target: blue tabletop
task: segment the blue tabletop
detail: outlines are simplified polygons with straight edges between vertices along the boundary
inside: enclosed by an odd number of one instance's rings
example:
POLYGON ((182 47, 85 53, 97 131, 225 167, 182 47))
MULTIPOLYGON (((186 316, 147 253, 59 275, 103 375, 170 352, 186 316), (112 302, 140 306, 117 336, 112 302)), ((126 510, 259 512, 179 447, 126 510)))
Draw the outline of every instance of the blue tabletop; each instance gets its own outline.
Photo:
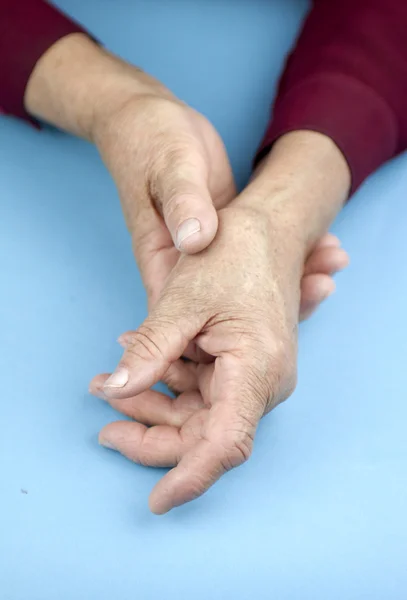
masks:
MULTIPOLYGON (((262 422, 251 461, 222 479, 206 496, 161 518, 148 513, 147 496, 162 472, 137 466, 97 445, 97 430, 118 417, 110 407, 86 394, 90 377, 115 365, 122 351, 114 341, 123 330, 136 327, 146 315, 145 299, 113 184, 91 145, 50 129, 39 133, 23 123, 3 117, 0 121, 0 330, 1 418, 0 453, 0 600, 150 600, 165 599, 228 600, 402 600, 407 595, 407 422, 406 381, 407 337, 406 312, 407 282, 407 157, 400 157, 369 179, 340 216, 334 228, 351 254, 352 266, 337 278, 338 291, 300 331, 299 386, 293 397, 262 422)), ((225 139, 240 186, 247 180, 252 156, 267 121, 268 108, 286 52, 294 37, 307 4, 293 0, 226 0, 166 1, 60 0, 59 5, 91 29, 108 47, 159 77, 179 95, 209 116, 225 139)))

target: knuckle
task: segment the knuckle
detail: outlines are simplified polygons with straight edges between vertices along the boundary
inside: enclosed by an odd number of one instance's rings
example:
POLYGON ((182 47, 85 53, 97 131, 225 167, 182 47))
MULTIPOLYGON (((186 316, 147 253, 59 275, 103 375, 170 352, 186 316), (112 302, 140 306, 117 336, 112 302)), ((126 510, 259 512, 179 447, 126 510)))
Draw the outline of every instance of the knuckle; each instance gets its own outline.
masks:
POLYGON ((156 461, 154 450, 151 443, 148 440, 148 438, 146 438, 141 445, 138 454, 137 461, 140 465, 145 466, 153 466, 156 461))
POLYGON ((185 385, 183 385, 182 379, 177 372, 170 368, 162 378, 163 383, 168 387, 170 391, 176 395, 178 395, 184 391, 185 391, 185 385))
POLYGON ((247 404, 249 418, 259 408, 263 411, 259 418, 291 395, 295 389, 297 380, 296 359, 296 348, 295 339, 291 336, 279 336, 271 335, 267 340, 262 342, 258 341, 255 351, 251 353, 253 357, 245 370, 245 380, 240 395, 244 395, 251 400, 247 404))
MULTIPOLYGON (((157 333, 147 326, 142 326, 136 331, 131 334, 127 351, 131 356, 145 360, 155 359, 159 358, 160 359, 164 357, 164 350, 162 345, 156 341, 157 333)), ((162 335, 158 336, 162 338, 162 335)))
POLYGON ((127 348, 128 355, 144 360, 156 360, 170 362, 178 358, 178 348, 186 346, 188 341, 186 333, 183 330, 182 322, 175 316, 173 317, 156 314, 153 319, 148 320, 140 326, 138 330, 132 333, 131 337, 131 341, 127 348))
POLYGON ((152 182, 153 186, 152 191, 160 192, 160 181, 171 182, 178 179, 183 174, 191 160, 189 156, 190 148, 190 144, 183 133, 179 132, 176 136, 173 131, 167 131, 156 137, 156 152, 153 165, 151 167, 153 177, 152 182))
POLYGON ((176 395, 191 390, 197 390, 197 382, 196 377, 192 372, 182 371, 179 369, 177 365, 173 363, 168 369, 162 378, 163 383, 165 383, 170 390, 176 395))
POLYGON ((253 416, 252 411, 246 404, 241 404, 235 412, 235 416, 223 432, 220 440, 218 441, 219 445, 219 458, 223 471, 228 471, 246 462, 251 457, 254 441, 254 437, 256 429, 258 418, 253 416))
POLYGON ((166 449, 160 447, 160 441, 162 441, 153 426, 152 428, 147 429, 141 443, 139 446, 137 456, 137 462, 143 466, 161 466, 174 467, 180 460, 180 456, 177 451, 173 452, 167 452, 166 449))
POLYGON ((155 462, 155 458, 153 450, 151 443, 146 440, 142 444, 138 453, 137 461, 140 465, 145 466, 153 466, 155 462))
POLYGON ((246 462, 250 457, 252 453, 253 443, 253 436, 247 431, 234 430, 229 442, 224 447, 221 459, 222 468, 226 471, 229 471, 246 462))
POLYGON ((179 395, 183 390, 184 392, 183 387, 180 382, 178 377, 172 372, 167 371, 167 372, 162 378, 162 382, 167 386, 170 391, 176 395, 179 395))
POLYGON ((266 407, 267 412, 286 399, 294 392, 297 381, 296 350, 295 345, 291 339, 282 339, 278 344, 274 344, 273 350, 269 353, 267 373, 267 378, 269 390, 268 401, 266 407))
POLYGON ((178 134, 178 138, 174 140, 174 133, 172 138, 165 137, 160 141, 159 148, 153 164, 150 168, 149 194, 157 206, 162 205, 167 218, 182 211, 189 198, 194 196, 198 187, 204 184, 206 168, 204 160, 192 137, 183 132, 178 134))
POLYGON ((155 460, 154 460, 156 452, 156 442, 153 433, 153 429, 147 429, 144 434, 138 448, 137 457, 137 462, 144 466, 151 466, 154 464, 155 460))
MULTIPOLYGON (((247 369, 246 380, 244 386, 243 393, 245 393, 247 398, 251 399, 251 409, 253 410, 257 406, 264 408, 271 392, 269 379, 265 376, 267 372, 263 365, 257 365, 253 364, 247 369)), ((244 415, 240 416, 244 418, 244 415)))
MULTIPOLYGON (((163 206, 163 209, 166 219, 174 220, 178 217, 181 217, 185 210, 190 205, 191 201, 195 201, 196 197, 191 191, 187 192, 181 184, 176 190, 174 190, 170 196, 168 196, 163 206)), ((191 184, 189 184, 189 188, 191 189, 191 184)))

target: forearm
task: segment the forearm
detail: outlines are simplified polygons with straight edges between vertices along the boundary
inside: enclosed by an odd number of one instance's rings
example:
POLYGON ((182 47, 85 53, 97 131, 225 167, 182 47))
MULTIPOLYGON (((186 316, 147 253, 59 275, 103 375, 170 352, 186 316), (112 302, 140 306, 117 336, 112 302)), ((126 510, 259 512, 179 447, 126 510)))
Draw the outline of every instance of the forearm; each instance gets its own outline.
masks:
POLYGON ((75 33, 64 37, 51 46, 38 61, 30 77, 26 88, 24 100, 26 109, 31 115, 72 133, 88 139, 93 139, 95 128, 98 122, 117 109, 130 98, 138 94, 170 94, 164 86, 140 70, 106 51, 84 34, 75 33))
POLYGON ((270 123, 257 158, 262 158, 279 137, 291 131, 308 130, 322 133, 334 140, 345 156, 352 174, 351 194, 367 176, 384 162, 407 147, 407 118, 405 108, 407 96, 407 46, 405 39, 407 20, 407 3, 403 0, 346 0, 336 1, 314 0, 295 47, 288 58, 281 80, 270 123))
POLYGON ((293 254, 293 260, 301 262, 319 239, 326 232, 348 196, 350 185, 350 171, 344 156, 331 139, 319 133, 307 131, 296 131, 282 136, 274 145, 271 151, 259 167, 252 181, 237 201, 263 211, 272 225, 274 235, 278 235, 282 244, 287 247, 287 253, 293 254))

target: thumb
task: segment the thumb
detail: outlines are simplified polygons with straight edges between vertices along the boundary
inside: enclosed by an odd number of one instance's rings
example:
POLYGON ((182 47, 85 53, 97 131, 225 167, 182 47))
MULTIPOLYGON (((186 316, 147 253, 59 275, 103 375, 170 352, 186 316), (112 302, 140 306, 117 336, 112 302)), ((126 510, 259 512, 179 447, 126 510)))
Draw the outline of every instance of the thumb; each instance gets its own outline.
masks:
POLYGON ((206 166, 202 164, 202 159, 198 158, 193 163, 190 155, 185 159, 181 156, 159 171, 152 186, 153 196, 156 206, 162 214, 167 227, 172 237, 175 247, 186 254, 194 254, 206 248, 212 241, 216 234, 218 226, 218 217, 208 187, 206 172, 206 166))
POLYGON ((197 317, 191 316, 180 303, 177 310, 167 311, 166 307, 162 301, 151 314, 136 331, 126 333, 126 349, 116 369, 104 384, 104 392, 108 398, 126 398, 140 393, 148 389, 162 379, 174 361, 180 358, 188 344, 199 332, 201 325, 197 317))

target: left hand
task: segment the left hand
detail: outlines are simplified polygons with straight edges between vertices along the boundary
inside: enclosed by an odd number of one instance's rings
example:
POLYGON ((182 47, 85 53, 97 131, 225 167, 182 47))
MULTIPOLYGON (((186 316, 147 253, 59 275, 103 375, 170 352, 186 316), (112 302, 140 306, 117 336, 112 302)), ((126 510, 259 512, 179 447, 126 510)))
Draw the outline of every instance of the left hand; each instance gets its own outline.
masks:
POLYGON ((250 456, 258 422, 265 413, 290 395, 295 386, 297 329, 301 278, 305 249, 293 239, 289 241, 278 225, 261 211, 233 203, 219 213, 220 225, 218 235, 208 249, 195 256, 182 256, 175 267, 160 299, 145 322, 127 341, 127 348, 115 374, 96 376, 91 385, 91 391, 110 402, 114 407, 139 422, 123 421, 107 425, 100 434, 100 442, 141 464, 174 468, 158 483, 150 498, 151 511, 160 514, 201 495, 226 471, 240 464, 250 456), (174 364, 180 370, 192 367, 179 360, 192 339, 213 362, 195 366, 195 387, 174 400, 148 389, 162 378, 174 364))
MULTIPOLYGON (((333 275, 347 266, 349 262, 348 254, 341 248, 339 239, 331 233, 326 233, 312 250, 306 261, 300 287, 300 298, 299 321, 307 320, 325 299, 332 295, 335 290, 333 275)), ((174 393, 179 393, 198 389, 196 363, 208 361, 208 357, 199 349, 195 343, 191 341, 183 355, 188 358, 188 362, 171 366, 163 377, 163 381, 174 393)), ((151 288, 158 299, 172 270, 178 260, 179 254, 171 244, 171 240, 164 226, 161 231, 162 237, 162 243, 155 249, 151 246, 152 266, 157 267, 148 276, 151 283, 151 288)), ((125 349, 131 340, 133 332, 127 331, 118 338, 118 341, 125 349)), ((158 242, 159 236, 151 236, 152 245, 154 239, 158 242)), ((155 302, 150 301, 148 307, 153 308, 155 302)), ((156 231, 157 235, 159 231, 157 227, 156 231)))

